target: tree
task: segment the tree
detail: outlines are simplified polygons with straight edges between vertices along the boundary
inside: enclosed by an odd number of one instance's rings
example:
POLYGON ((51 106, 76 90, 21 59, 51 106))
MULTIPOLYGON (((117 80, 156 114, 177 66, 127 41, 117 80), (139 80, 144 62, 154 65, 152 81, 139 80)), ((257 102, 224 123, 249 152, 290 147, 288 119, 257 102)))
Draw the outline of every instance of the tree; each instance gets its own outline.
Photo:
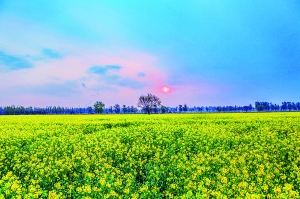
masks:
POLYGON ((12 106, 8 106, 4 107, 4 114, 9 115, 15 115, 15 107, 13 104, 12 106))
POLYGON ((275 109, 275 105, 277 104, 271 104, 273 103, 270 104, 271 110, 272 111, 276 110, 275 109))
POLYGON ((248 112, 249 108, 249 106, 243 106, 243 110, 246 112, 248 112))
POLYGON ((138 106, 139 107, 150 115, 150 114, 153 109, 153 108, 157 108, 160 107, 161 103, 161 100, 156 96, 149 93, 145 96, 143 95, 139 97, 138 106))
POLYGON ((184 104, 183 109, 183 111, 187 112, 188 110, 188 108, 186 104, 184 104))
POLYGON ((286 111, 287 107, 287 102, 282 102, 281 110, 284 111, 286 111))
POLYGON ((265 106, 261 105, 257 105, 259 106, 256 106, 257 111, 260 112, 264 110, 265 110, 265 106))
POLYGON ((103 113, 103 112, 105 105, 105 104, 99 101, 96 101, 96 103, 94 105, 95 112, 99 114, 102 113, 103 113))
POLYGON ((295 106, 296 106, 297 110, 300 110, 300 102, 297 102, 295 106))
POLYGON ((132 113, 137 113, 138 112, 138 108, 137 108, 133 106, 130 107, 132 113))
POLYGON ((183 106, 181 105, 179 105, 179 112, 182 112, 183 110, 183 106))
POLYGON ((210 110, 210 108, 206 106, 205 108, 206 112, 209 112, 210 110))
POLYGON ((114 110, 116 114, 119 114, 120 112, 120 105, 119 104, 115 104, 114 106, 114 110))
POLYGON ((154 105, 153 110, 155 114, 156 112, 156 115, 159 111, 159 109, 157 105, 154 105))
POLYGON ((91 106, 88 106, 87 108, 88 114, 92 114, 93 112, 93 110, 91 106))
POLYGON ((122 109, 123 113, 127 113, 128 110, 125 104, 124 106, 123 104, 122 109))
POLYGON ((160 109, 161 109, 161 113, 165 113, 168 112, 168 108, 167 107, 162 105, 160 109))
POLYGON ((297 108, 294 102, 291 103, 292 109, 292 110, 296 111, 297 109, 297 108))
POLYGON ((110 106, 109 111, 111 113, 113 113, 113 108, 114 107, 110 106))
POLYGON ((252 108, 252 104, 249 104, 249 110, 252 111, 253 107, 252 108))
POLYGON ((130 106, 127 106, 127 113, 131 113, 131 109, 130 106))
POLYGON ((287 102, 287 107, 290 112, 292 109, 292 103, 291 102, 287 102))

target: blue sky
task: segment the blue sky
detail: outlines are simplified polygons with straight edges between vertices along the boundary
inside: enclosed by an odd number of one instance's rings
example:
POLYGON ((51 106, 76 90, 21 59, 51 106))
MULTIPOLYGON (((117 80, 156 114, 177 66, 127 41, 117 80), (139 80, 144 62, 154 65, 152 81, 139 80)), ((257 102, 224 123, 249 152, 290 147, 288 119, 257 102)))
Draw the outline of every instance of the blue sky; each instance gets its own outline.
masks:
POLYGON ((97 100, 103 101, 108 106, 118 104, 136 105, 138 97, 143 94, 152 93, 160 97, 164 105, 174 106, 185 103, 191 106, 198 105, 244 105, 260 101, 271 101, 278 104, 284 101, 300 101, 300 94, 298 90, 300 83, 300 2, 295 0, 251 1, 224 0, 170 1, 90 1, 37 1, 15 1, 1 0, 0 5, 0 105, 46 106, 50 105, 73 106, 84 106, 91 105, 97 100), (165 93, 161 90, 165 86, 170 88, 170 92, 165 93))

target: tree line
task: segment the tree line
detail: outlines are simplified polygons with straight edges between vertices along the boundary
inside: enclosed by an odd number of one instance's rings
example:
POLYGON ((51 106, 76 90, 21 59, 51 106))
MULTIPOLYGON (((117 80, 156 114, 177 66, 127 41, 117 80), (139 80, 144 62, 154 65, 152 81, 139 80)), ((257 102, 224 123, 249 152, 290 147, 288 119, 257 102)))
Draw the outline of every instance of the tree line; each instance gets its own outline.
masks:
POLYGON ((44 115, 48 114, 52 115, 59 114, 138 114, 145 113, 149 114, 154 113, 154 114, 165 113, 177 113, 200 112, 266 112, 289 111, 300 111, 300 102, 282 102, 281 105, 270 102, 256 102, 254 107, 250 104, 246 106, 198 106, 190 107, 186 104, 181 104, 175 107, 168 107, 161 104, 161 100, 157 96, 150 94, 146 95, 142 95, 138 100, 137 107, 133 106, 129 106, 116 104, 113 106, 105 107, 105 103, 98 101, 92 106, 88 106, 83 108, 79 107, 72 107, 50 106, 44 108, 36 107, 10 106, 0 107, 0 115, 44 115))
POLYGON ((282 104, 281 105, 270 103, 272 102, 255 102, 255 106, 256 110, 260 112, 263 111, 268 111, 266 112, 273 111, 300 111, 300 102, 282 102, 282 104))

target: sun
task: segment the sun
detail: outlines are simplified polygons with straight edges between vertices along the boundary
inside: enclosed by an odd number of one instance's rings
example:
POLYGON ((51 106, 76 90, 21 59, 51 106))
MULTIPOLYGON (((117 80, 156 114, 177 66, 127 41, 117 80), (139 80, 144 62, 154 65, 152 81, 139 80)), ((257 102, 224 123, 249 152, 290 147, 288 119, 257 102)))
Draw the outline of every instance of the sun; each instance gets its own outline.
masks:
POLYGON ((163 92, 168 93, 170 90, 171 89, 167 87, 163 87, 162 90, 163 92))

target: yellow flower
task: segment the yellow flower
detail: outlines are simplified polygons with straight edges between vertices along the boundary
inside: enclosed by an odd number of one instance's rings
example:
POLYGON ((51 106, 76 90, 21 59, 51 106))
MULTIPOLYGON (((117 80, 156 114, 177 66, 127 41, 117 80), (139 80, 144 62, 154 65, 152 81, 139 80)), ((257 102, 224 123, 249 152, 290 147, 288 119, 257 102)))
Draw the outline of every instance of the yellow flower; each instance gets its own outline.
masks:
POLYGON ((122 191, 126 194, 129 194, 130 190, 129 188, 126 188, 122 191))
POLYGON ((5 192, 6 195, 8 195, 12 192, 8 189, 6 189, 5 192))
POLYGON ((264 184, 262 187, 262 188, 264 191, 268 191, 269 188, 267 184, 264 184))
POLYGON ((58 189, 62 189, 61 183, 59 182, 58 182, 54 184, 54 187, 58 189))
POLYGON ((176 189, 177 188, 177 184, 172 184, 169 186, 173 189, 176 189))
POLYGON ((19 187, 19 185, 18 184, 14 182, 11 186, 11 190, 14 191, 16 191, 19 187))
POLYGON ((34 198, 39 198, 39 196, 43 193, 39 192, 34 193, 34 197, 33 195, 34 198))
POLYGON ((131 195, 132 198, 130 199, 138 199, 139 198, 139 194, 136 193, 131 195))
POLYGON ((242 181, 244 182, 240 182, 238 186, 242 188, 247 188, 248 184, 249 183, 242 181))
POLYGON ((118 187, 122 185, 122 179, 117 179, 115 183, 114 181, 114 185, 118 187))
POLYGON ((76 192, 81 193, 82 192, 82 188, 81 187, 77 187, 76 190, 76 192))
POLYGON ((57 195, 55 191, 50 191, 48 195, 48 199, 59 199, 59 195, 57 195))
POLYGON ((98 187, 94 187, 91 189, 95 192, 98 192, 99 190, 99 188, 98 187))
POLYGON ((284 173, 281 177, 282 180, 286 180, 287 177, 284 173))
POLYGON ((36 190, 37 189, 33 186, 31 184, 28 188, 29 192, 34 193, 36 190))
POLYGON ((118 194, 113 190, 111 190, 110 193, 111 196, 118 196, 118 194))
POLYGON ((283 190, 287 192, 288 191, 289 191, 293 190, 294 186, 290 184, 286 183, 284 186, 283 190))
POLYGON ((227 177, 223 177, 222 176, 221 181, 223 184, 227 184, 228 180, 228 178, 227 177))
POLYGON ((101 180, 100 178, 100 183, 103 187, 106 183, 106 180, 102 178, 101 180))
POLYGON ((91 186, 90 185, 86 185, 85 187, 84 185, 83 191, 86 193, 91 193, 91 186))
POLYGON ((139 189, 140 192, 144 192, 148 190, 148 186, 144 186, 139 189))
POLYGON ((281 188, 279 187, 274 187, 274 189, 273 189, 276 194, 280 194, 281 192, 281 188))

